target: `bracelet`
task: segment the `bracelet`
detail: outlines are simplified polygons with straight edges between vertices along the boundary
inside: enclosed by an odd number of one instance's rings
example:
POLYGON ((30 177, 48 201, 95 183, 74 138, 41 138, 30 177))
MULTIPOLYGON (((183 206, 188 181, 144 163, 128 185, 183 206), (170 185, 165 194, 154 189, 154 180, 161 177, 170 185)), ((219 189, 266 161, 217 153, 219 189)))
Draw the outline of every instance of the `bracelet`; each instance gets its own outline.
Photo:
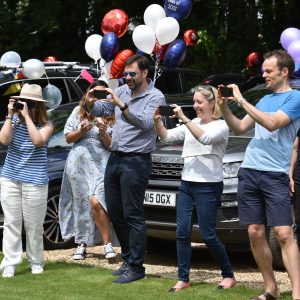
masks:
POLYGON ((183 121, 182 124, 186 125, 188 123, 192 121, 190 120, 186 120, 188 121, 183 121))
POLYGON ((242 108, 243 104, 247 102, 247 100, 243 98, 237 100, 237 105, 241 108, 242 108))
POLYGON ((120 107, 120 109, 122 112, 128 108, 128 104, 126 102, 123 107, 120 107))
POLYGON ((13 117, 7 116, 6 116, 5 120, 9 119, 7 120, 13 120, 13 117))

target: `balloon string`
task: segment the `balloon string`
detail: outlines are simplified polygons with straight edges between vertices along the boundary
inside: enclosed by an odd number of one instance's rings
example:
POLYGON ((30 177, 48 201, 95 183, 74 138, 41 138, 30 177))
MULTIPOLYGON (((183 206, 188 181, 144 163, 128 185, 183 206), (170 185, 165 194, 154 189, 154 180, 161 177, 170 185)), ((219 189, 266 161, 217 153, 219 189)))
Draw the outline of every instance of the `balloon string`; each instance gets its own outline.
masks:
POLYGON ((49 83, 50 85, 49 79, 46 72, 45 71, 45 76, 47 80, 49 86, 49 83))
POLYGON ((79 78, 81 75, 81 74, 77 76, 74 80, 75 83, 79 78))

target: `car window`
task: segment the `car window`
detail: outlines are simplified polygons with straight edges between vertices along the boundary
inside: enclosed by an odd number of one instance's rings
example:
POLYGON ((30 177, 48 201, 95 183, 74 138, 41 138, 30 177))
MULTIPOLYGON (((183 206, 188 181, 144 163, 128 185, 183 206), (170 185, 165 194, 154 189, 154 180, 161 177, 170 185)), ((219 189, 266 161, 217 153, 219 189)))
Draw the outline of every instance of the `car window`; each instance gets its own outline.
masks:
MULTIPOLYGON (((155 87, 159 89, 162 93, 167 94, 180 94, 182 93, 182 89, 181 84, 179 73, 177 72, 163 70, 160 77, 158 77, 155 83, 155 87)), ((154 79, 153 78, 153 74, 150 73, 150 78, 154 79)))
POLYGON ((182 80, 183 84, 183 93, 187 93, 192 94, 194 93, 194 87, 200 84, 202 80, 202 78, 201 74, 197 74, 192 72, 182 72, 181 75, 182 80))

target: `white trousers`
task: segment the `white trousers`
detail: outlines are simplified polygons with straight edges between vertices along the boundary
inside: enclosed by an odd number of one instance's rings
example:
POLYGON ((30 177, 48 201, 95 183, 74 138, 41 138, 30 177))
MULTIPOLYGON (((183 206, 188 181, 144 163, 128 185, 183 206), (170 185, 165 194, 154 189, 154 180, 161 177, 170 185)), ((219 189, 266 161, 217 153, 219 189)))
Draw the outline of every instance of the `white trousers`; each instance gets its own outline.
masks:
POLYGON ((3 250, 4 257, 1 263, 0 270, 9 265, 16 265, 22 263, 22 223, 24 223, 24 227, 26 234, 26 254, 30 265, 36 263, 44 265, 43 246, 43 223, 45 218, 47 206, 48 185, 39 186, 18 181, 9 180, 5 178, 1 178, 1 203, 4 215, 3 250))

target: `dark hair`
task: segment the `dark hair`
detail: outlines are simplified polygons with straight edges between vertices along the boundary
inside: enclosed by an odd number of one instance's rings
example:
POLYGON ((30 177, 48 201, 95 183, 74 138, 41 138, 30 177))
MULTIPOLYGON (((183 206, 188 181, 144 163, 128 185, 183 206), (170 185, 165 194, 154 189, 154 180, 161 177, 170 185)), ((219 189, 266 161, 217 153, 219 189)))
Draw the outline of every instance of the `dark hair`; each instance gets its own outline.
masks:
POLYGON ((265 54, 264 55, 264 59, 266 59, 270 58, 274 56, 277 60, 277 64, 280 70, 284 69, 282 68, 287 68, 288 70, 288 78, 291 78, 293 73, 294 73, 295 67, 295 63, 293 59, 288 53, 286 50, 280 49, 279 50, 275 50, 268 52, 265 54))
POLYGON ((85 105, 85 98, 89 90, 97 86, 101 86, 107 88, 108 86, 108 85, 105 81, 101 80, 95 80, 87 89, 83 95, 79 103, 80 108, 79 115, 81 119, 87 119, 90 121, 94 119, 95 117, 90 115, 86 110, 84 107, 85 105))
POLYGON ((128 58, 125 63, 125 67, 130 65, 136 62, 140 70, 144 71, 145 70, 149 70, 149 60, 145 56, 137 55, 137 54, 128 58))

